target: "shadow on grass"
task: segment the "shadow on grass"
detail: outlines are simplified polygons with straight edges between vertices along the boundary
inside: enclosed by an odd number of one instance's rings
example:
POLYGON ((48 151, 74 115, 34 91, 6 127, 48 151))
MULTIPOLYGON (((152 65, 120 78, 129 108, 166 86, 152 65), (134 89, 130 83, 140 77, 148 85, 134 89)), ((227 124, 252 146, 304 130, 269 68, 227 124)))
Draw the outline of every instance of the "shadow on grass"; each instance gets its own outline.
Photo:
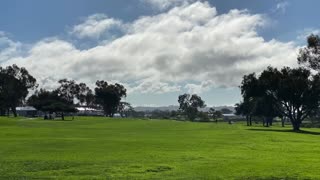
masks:
POLYGON ((50 122, 50 121, 54 122, 59 121, 63 121, 61 122, 66 121, 64 122, 73 121, 75 120, 67 119, 64 120, 60 119, 49 119, 51 120, 45 119, 47 120, 42 119, 42 120, 50 122))
POLYGON ((280 132, 289 133, 287 132, 296 133, 303 134, 316 135, 320 135, 320 132, 315 132, 302 130, 298 131, 289 130, 285 129, 287 130, 273 129, 265 129, 259 128, 261 129, 246 129, 250 131, 254 131, 269 132, 280 132))

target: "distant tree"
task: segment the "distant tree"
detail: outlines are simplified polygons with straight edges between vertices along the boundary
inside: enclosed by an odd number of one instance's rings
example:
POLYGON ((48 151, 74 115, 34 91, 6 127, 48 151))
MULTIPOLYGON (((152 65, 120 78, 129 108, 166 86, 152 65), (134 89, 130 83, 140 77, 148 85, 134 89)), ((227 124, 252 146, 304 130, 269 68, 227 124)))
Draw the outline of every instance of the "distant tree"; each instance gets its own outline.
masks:
POLYGON ((78 92, 76 91, 75 90, 76 94, 75 96, 78 100, 80 105, 82 106, 93 107, 95 106, 94 101, 95 101, 93 91, 84 83, 80 83, 81 84, 78 84, 79 90, 78 92))
POLYGON ((118 105, 119 107, 122 98, 125 97, 126 97, 126 89, 122 85, 115 83, 117 84, 110 84, 110 86, 107 82, 103 81, 97 81, 96 84, 97 87, 95 89, 95 97, 97 104, 99 104, 103 109, 106 115, 106 116, 113 117, 117 110, 118 110, 118 105))
POLYGON ((215 110, 214 108, 210 108, 208 112, 209 113, 209 117, 210 117, 217 123, 219 118, 222 118, 223 116, 222 112, 220 111, 215 110))
POLYGON ((252 99, 245 99, 244 101, 237 104, 235 106, 236 115, 245 116, 246 118, 247 126, 252 126, 252 117, 254 116, 255 112, 256 102, 254 98, 250 98, 252 99))
POLYGON ((69 101, 64 97, 58 94, 58 91, 47 91, 43 89, 40 89, 40 91, 36 91, 28 100, 28 104, 36 108, 37 110, 49 113, 50 114, 54 113, 62 115, 61 116, 62 120, 64 120, 64 113, 72 112, 76 112, 76 110, 75 106, 72 101, 69 101))
POLYGON ((57 94, 61 97, 65 99, 69 102, 74 102, 74 101, 77 97, 80 98, 80 86, 73 80, 62 79, 57 82, 61 85, 55 90, 57 94))
POLYGON ((31 75, 29 73, 25 68, 21 68, 16 65, 12 65, 5 68, 0 68, 0 107, 1 115, 3 115, 5 111, 11 109, 15 117, 17 116, 16 109, 17 106, 23 104, 23 103, 29 92, 29 90, 32 90, 37 87, 36 79, 31 75))
POLYGON ((201 122, 210 122, 210 118, 208 114, 208 112, 206 112, 200 111, 199 113, 198 111, 198 116, 201 122))
POLYGON ((300 49, 300 52, 298 56, 298 63, 306 66, 317 71, 320 71, 320 37, 317 35, 311 34, 307 39, 307 43, 308 43, 307 47, 300 49))
POLYGON ((132 112, 134 110, 130 103, 124 102, 120 102, 119 106, 118 107, 118 111, 117 109, 118 113, 122 116, 120 117, 128 117, 131 111, 132 112))
POLYGON ((180 105, 179 109, 186 115, 189 120, 194 121, 197 116, 199 111, 198 110, 199 108, 203 108, 206 106, 204 101, 201 98, 201 97, 195 94, 191 95, 189 94, 179 95, 178 101, 180 105))
POLYGON ((222 113, 223 114, 232 114, 233 112, 233 111, 227 108, 224 108, 220 110, 222 113))

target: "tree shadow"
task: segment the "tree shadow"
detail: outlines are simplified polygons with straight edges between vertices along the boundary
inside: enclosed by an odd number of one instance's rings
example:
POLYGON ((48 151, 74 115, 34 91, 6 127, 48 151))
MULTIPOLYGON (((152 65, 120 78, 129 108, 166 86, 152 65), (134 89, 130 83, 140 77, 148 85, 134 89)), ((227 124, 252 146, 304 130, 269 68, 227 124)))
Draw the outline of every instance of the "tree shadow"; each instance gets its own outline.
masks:
POLYGON ((50 121, 53 122, 61 121, 63 122, 66 121, 64 122, 73 121, 75 120, 67 119, 64 120, 60 119, 42 119, 42 120, 50 122, 50 121))
POLYGON ((316 135, 320 135, 320 132, 315 132, 302 130, 298 131, 289 130, 285 129, 287 130, 273 129, 263 129, 259 128, 261 129, 248 129, 246 130, 253 131, 268 132, 278 132, 289 133, 287 132, 296 133, 303 134, 316 135))

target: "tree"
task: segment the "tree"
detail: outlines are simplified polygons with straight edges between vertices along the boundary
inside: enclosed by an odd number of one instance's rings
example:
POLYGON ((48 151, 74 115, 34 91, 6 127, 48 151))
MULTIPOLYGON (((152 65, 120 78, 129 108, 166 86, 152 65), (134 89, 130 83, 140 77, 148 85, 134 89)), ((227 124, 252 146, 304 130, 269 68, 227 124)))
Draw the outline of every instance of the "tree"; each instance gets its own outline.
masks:
POLYGON ((42 89, 39 90, 41 91, 36 91, 28 100, 28 104, 36 108, 37 110, 49 113, 50 114, 54 113, 58 114, 62 114, 61 115, 62 120, 64 120, 64 113, 71 112, 76 112, 75 106, 74 105, 72 101, 68 101, 64 96, 59 95, 58 91, 49 91, 42 89))
POLYGON ((107 82, 103 81, 97 81, 96 84, 97 87, 95 89, 95 97, 97 104, 98 104, 102 107, 104 111, 106 116, 113 117, 117 110, 122 98, 125 97, 126 97, 126 89, 122 85, 115 83, 117 84, 110 84, 110 86, 107 82))
POLYGON ((250 101, 246 101, 238 103, 235 105, 235 109, 236 113, 234 114, 244 116, 246 117, 247 126, 252 126, 252 117, 253 113, 252 104, 250 104, 250 101))
POLYGON ((240 104, 236 104, 235 110, 237 115, 242 115, 246 117, 247 125, 248 126, 252 126, 252 118, 255 114, 256 111, 257 97, 261 96, 261 89, 259 89, 259 81, 257 78, 255 73, 250 73, 252 74, 246 75, 244 76, 240 86, 242 97, 243 95, 243 100, 240 104))
POLYGON ((210 108, 208 112, 210 117, 214 119, 213 120, 217 123, 219 118, 222 118, 223 116, 222 112, 220 111, 215 110, 214 108, 210 108))
POLYGON ((79 100, 79 104, 83 106, 92 107, 94 106, 94 101, 95 101, 93 92, 85 83, 81 83, 78 85, 79 91, 77 92, 76 93, 75 97, 79 100))
POLYGON ((312 69, 319 71, 320 69, 320 37, 317 35, 315 35, 311 34, 307 39, 307 43, 308 43, 307 47, 300 49, 300 51, 298 57, 298 62, 300 65, 304 65, 312 69))
POLYGON ((74 102, 75 98, 80 97, 80 86, 73 80, 62 79, 57 82, 61 85, 55 90, 57 94, 61 97, 65 99, 69 102, 74 102))
POLYGON ((180 105, 179 109, 186 115, 189 120, 194 121, 198 114, 198 108, 203 108, 206 106, 204 101, 201 98, 201 97, 195 94, 191 95, 189 94, 179 95, 178 101, 180 105))
POLYGON ((283 116, 289 118, 293 126, 293 131, 299 131, 302 121, 314 112, 319 107, 320 97, 320 74, 312 75, 310 71, 306 69, 302 68, 296 68, 292 69, 287 67, 281 69, 280 71, 275 68, 269 67, 262 72, 259 78, 253 81, 248 81, 242 89, 244 91, 243 94, 245 100, 250 99, 267 98, 262 100, 262 103, 267 104, 272 104, 272 109, 266 110, 262 113, 265 116, 270 117, 274 116, 279 113, 283 116))
POLYGON ((134 110, 130 103, 124 102, 120 102, 120 103, 118 107, 118 111, 122 118, 123 117, 128 117, 129 113, 133 111, 134 110))
POLYGON ((25 68, 21 68, 16 65, 11 65, 13 66, 9 66, 4 69, 0 67, 0 104, 1 114, 3 115, 5 110, 8 110, 8 112, 10 108, 16 118, 17 115, 16 110, 17 105, 23 104, 23 103, 28 94, 29 94, 29 90, 32 90, 37 87, 36 79, 31 75, 29 73, 25 68))

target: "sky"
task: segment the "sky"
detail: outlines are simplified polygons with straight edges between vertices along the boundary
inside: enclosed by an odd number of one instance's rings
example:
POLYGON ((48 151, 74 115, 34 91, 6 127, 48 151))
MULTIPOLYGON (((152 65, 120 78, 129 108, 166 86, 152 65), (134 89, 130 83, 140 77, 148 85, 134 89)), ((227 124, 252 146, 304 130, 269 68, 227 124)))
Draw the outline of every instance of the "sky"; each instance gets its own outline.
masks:
POLYGON ((24 67, 36 78, 41 88, 52 89, 56 87, 58 79, 67 78, 86 83, 93 88, 96 80, 105 80, 111 83, 121 83, 127 88, 128 94, 126 100, 135 106, 157 106, 176 105, 178 96, 185 93, 197 93, 206 101, 207 106, 233 105, 241 100, 239 87, 243 75, 254 72, 259 73, 268 66, 281 67, 285 66, 296 67, 298 63, 296 59, 299 48, 305 45, 306 36, 312 33, 319 34, 320 30, 318 9, 320 1, 316 0, 303 1, 299 0, 270 0, 266 1, 256 0, 211 0, 207 1, 187 0, 59 0, 52 1, 33 0, 1 0, 0 5, 0 65, 4 67, 13 64, 24 67))

